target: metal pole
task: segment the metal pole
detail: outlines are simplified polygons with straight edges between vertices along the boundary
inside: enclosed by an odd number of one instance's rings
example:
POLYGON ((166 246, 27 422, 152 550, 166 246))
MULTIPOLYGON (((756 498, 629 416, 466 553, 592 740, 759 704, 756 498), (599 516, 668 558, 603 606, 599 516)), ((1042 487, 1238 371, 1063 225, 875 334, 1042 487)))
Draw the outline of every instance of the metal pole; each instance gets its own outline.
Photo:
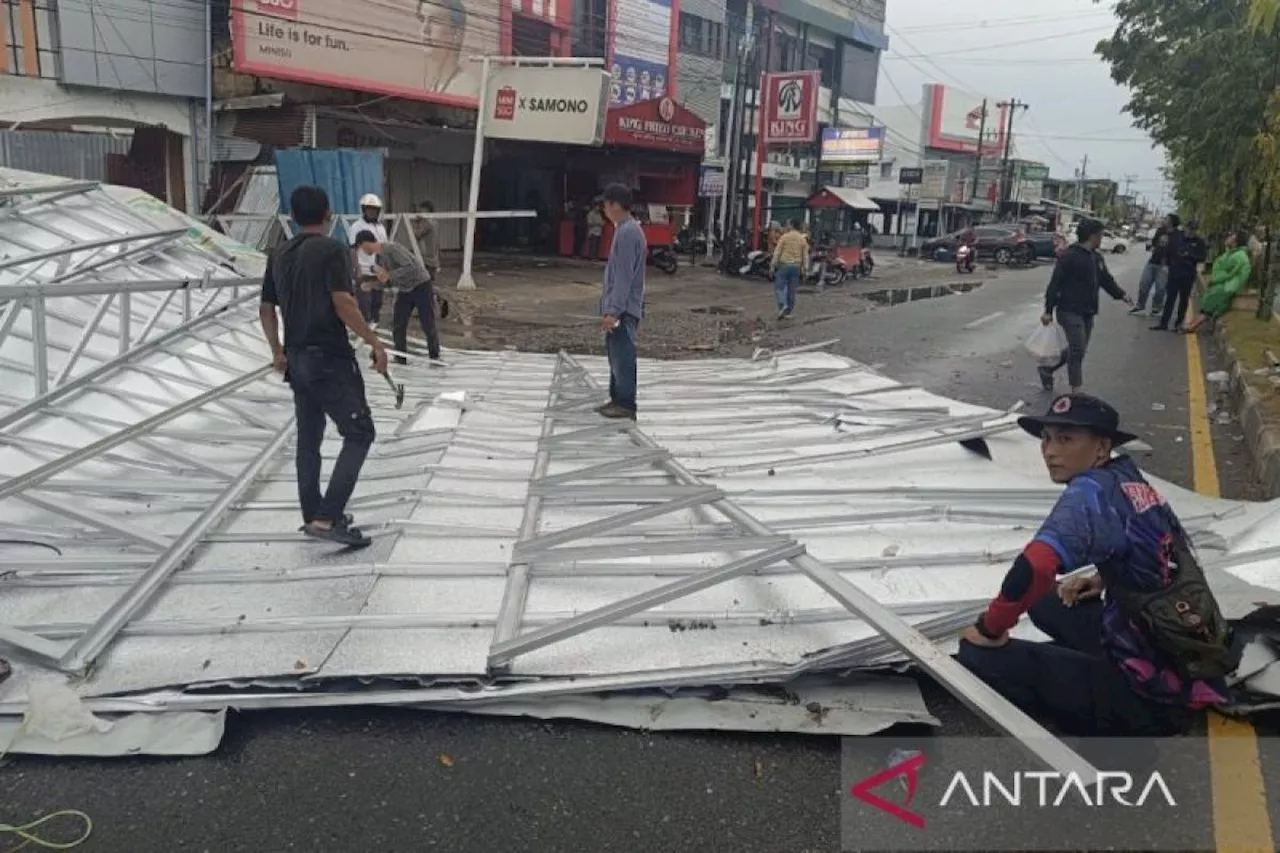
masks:
MULTIPOLYGON (((205 4, 206 18, 206 31, 205 35, 206 49, 205 140, 205 153, 202 183, 206 195, 211 184, 214 131, 213 112, 213 78, 212 15, 212 0, 207 0, 205 4)), ((199 213, 202 209, 202 204, 194 203, 191 208, 199 213)))
POLYGON ((481 58, 482 69, 479 89, 468 206, 468 216, 465 227, 462 271, 457 286, 459 290, 475 290, 476 285, 472 272, 481 175, 484 150, 484 130, 489 78, 493 57, 486 56, 481 58))
POLYGON ((970 194, 975 201, 978 195, 979 179, 981 169, 983 145, 985 133, 985 125, 988 109, 987 110, 988 102, 984 97, 981 108, 979 133, 976 147, 975 168, 972 193, 970 194))
POLYGON ((752 237, 751 248, 756 249, 760 247, 761 220, 763 205, 763 170, 765 151, 765 118, 768 107, 768 100, 765 89, 766 85, 767 73, 761 72, 757 91, 756 126, 756 147, 754 185, 754 209, 752 219, 752 237))

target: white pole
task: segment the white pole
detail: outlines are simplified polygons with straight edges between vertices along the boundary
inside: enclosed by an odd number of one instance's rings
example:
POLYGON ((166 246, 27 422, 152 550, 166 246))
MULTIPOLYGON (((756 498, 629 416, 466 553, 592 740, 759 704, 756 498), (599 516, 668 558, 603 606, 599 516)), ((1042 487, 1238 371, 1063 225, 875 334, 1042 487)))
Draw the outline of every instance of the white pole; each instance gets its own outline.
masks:
POLYGON ((476 290, 476 284, 472 274, 481 174, 484 150, 484 129, 488 86, 492 57, 486 56, 481 59, 482 67, 478 97, 474 144, 468 208, 468 215, 465 221, 464 248, 462 270, 457 286, 459 290, 476 290))

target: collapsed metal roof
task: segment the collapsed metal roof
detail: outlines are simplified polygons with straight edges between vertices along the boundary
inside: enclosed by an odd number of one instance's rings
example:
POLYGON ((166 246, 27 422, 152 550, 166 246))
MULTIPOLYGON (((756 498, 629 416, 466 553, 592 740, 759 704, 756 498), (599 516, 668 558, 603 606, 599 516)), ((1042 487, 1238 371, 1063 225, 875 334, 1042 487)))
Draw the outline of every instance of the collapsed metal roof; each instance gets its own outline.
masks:
MULTIPOLYGON (((300 535, 292 461, 293 406, 257 328, 257 289, 264 258, 135 191, 0 170, 0 649, 17 667, 0 689, 0 715, 23 715, 35 687, 67 681, 94 712, 158 712, 352 704, 410 704, 454 708, 536 703, 615 690, 786 682, 806 672, 876 669, 912 660, 1059 770, 1080 760, 952 661, 948 644, 976 616, 1058 493, 1042 476, 1036 443, 1017 431, 1012 414, 958 403, 899 383, 817 346, 745 360, 641 363, 643 413, 638 427, 603 422, 591 412, 609 375, 599 358, 450 351, 442 367, 418 357, 396 374, 409 393, 400 410, 381 381, 367 383, 379 435, 350 508, 376 544, 363 552, 333 550, 300 535), (986 440, 990 459, 957 443, 978 437, 986 440)), ((1280 505, 1213 500, 1159 482, 1197 540, 1228 615, 1242 616, 1280 587, 1280 505)), ((1274 684, 1275 656, 1260 655, 1240 677, 1274 684)))

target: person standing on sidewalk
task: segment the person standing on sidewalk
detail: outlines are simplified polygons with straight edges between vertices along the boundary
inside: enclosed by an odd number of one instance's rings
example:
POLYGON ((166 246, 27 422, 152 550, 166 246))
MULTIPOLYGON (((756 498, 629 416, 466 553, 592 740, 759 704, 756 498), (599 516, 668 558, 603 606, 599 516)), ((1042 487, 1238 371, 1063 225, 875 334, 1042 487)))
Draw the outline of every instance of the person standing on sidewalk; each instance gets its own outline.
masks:
POLYGON ((809 243, 801 231, 799 220, 790 220, 785 231, 778 239, 774 248, 771 263, 771 271, 773 276, 775 300, 779 309, 778 320, 792 316, 794 311, 796 295, 801 277, 801 272, 809 257, 809 243))
POLYGON ((1180 229, 1180 218, 1175 214, 1169 214, 1164 220, 1153 238, 1150 257, 1141 274, 1137 302, 1129 314, 1140 314, 1146 311, 1147 301, 1150 296, 1150 313, 1152 318, 1161 312, 1166 297, 1169 271, 1170 249, 1177 251, 1181 236, 1180 229))
POLYGON ((1123 301, 1132 306, 1134 302, 1115 281, 1098 251, 1104 229, 1103 222, 1093 219, 1080 221, 1076 231, 1077 242, 1066 249, 1057 262, 1045 294, 1045 310, 1040 321, 1047 326, 1056 320, 1066 333, 1069 348, 1057 365, 1039 368, 1042 387, 1050 394, 1054 388, 1054 374, 1065 364, 1068 368, 1071 393, 1079 393, 1083 387, 1083 362, 1092 333, 1095 317, 1099 308, 1099 291, 1104 288, 1114 299, 1123 301))
POLYGON ((600 309, 610 370, 610 400, 595 411, 607 418, 636 418, 637 404, 637 342, 638 326, 643 315, 646 265, 648 253, 647 241, 643 229, 631 213, 632 193, 626 185, 615 183, 606 187, 603 197, 603 213, 615 226, 605 271, 600 309))
POLYGON ((1168 259, 1169 277, 1164 307, 1159 322, 1150 328, 1155 331, 1167 331, 1171 320, 1175 322, 1174 331, 1181 332, 1193 288, 1201 265, 1206 261, 1208 248, 1205 241, 1198 233, 1198 222, 1191 219, 1176 244, 1171 244, 1171 252, 1168 259))
POLYGON ((361 219, 352 223, 348 229, 347 238, 352 248, 358 289, 357 298, 365 322, 376 328, 381 314, 383 295, 374 273, 374 257, 360 252, 356 244, 356 238, 361 232, 370 231, 381 242, 387 241, 388 235, 385 227, 381 220, 382 202, 377 195, 368 192, 360 199, 361 219))
MULTIPOLYGON (((415 257, 411 251, 392 241, 380 244, 371 232, 365 231, 357 235, 357 247, 376 256, 375 274, 380 285, 390 290, 393 297, 393 343, 395 350, 401 353, 407 352, 407 336, 410 319, 416 309, 426 341, 430 359, 437 362, 440 358, 440 344, 435 315, 435 297, 432 279, 427 267, 415 257)), ((395 355, 396 364, 407 364, 407 359, 401 355, 395 355)))
POLYGON ((586 233, 587 234, 585 251, 587 259, 593 261, 599 260, 599 255, 604 223, 604 217, 599 205, 592 201, 585 215, 586 233))
POLYGON ((315 186, 299 186, 290 196, 290 211, 300 233, 272 252, 263 279, 260 310, 260 323, 272 352, 275 369, 283 374, 293 391, 297 423, 296 460, 298 488, 305 535, 358 548, 371 544, 345 510, 376 434, 361 372, 348 336, 348 329, 371 346, 376 372, 387 372, 387 351, 362 316, 352 285, 350 260, 343 244, 325 235, 332 215, 325 190, 315 186), (324 494, 320 493, 321 451, 327 417, 333 420, 344 442, 324 494), (282 345, 278 328, 281 316, 285 325, 282 345))

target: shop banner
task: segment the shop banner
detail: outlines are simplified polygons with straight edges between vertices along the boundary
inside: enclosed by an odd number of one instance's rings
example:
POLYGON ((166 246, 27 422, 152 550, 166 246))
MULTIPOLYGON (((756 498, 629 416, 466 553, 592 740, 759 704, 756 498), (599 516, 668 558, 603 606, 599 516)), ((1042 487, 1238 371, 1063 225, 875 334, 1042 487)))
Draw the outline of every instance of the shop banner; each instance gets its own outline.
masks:
POLYGON ((599 68, 499 66, 491 71, 487 98, 484 135, 494 138, 578 145, 597 145, 603 142, 605 106, 610 80, 609 74, 599 68))
POLYGON ((823 130, 821 144, 821 159, 823 163, 837 164, 841 163, 878 162, 881 158, 883 139, 883 127, 841 128, 828 127, 823 130))
POLYGON ((674 65, 672 29, 678 10, 677 0, 611 0, 612 24, 610 31, 611 84, 609 106, 617 107, 665 97, 673 93, 674 65))
POLYGON ((764 93, 764 117, 763 140, 766 145, 797 143, 812 143, 816 138, 818 129, 817 114, 820 71, 809 71, 786 73, 767 73, 762 76, 762 89, 764 93))
POLYGON ((609 144, 702 155, 705 149, 706 123, 691 111, 668 98, 645 101, 608 111, 605 139, 609 144))
POLYGON ((231 0, 230 18, 235 70, 244 73, 473 108, 478 105, 481 65, 468 59, 473 56, 500 54, 500 0, 381 0, 371 3, 354 3, 349 0, 231 0))
POLYGON ((724 168, 703 166, 701 170, 699 188, 699 196, 704 197, 720 197, 725 191, 725 173, 724 168))

